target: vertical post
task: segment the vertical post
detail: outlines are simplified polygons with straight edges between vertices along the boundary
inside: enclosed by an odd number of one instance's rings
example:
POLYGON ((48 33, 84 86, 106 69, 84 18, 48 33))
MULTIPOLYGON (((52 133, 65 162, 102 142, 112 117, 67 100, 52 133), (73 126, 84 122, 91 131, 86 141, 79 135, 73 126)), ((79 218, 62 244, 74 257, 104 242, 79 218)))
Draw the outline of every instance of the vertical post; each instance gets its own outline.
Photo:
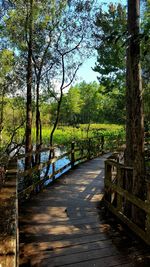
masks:
MULTIPOLYGON (((149 239, 149 244, 150 242, 150 213, 147 213, 146 218, 146 235, 149 239)), ((147 181, 147 202, 149 205, 150 207, 150 181, 147 181)))
POLYGON ((81 158, 83 158, 83 154, 84 148, 83 147, 83 143, 81 143, 81 158))
POLYGON ((96 143, 97 141, 96 146, 96 156, 99 156, 100 154, 100 145, 101 143, 99 138, 96 138, 96 143))
POLYGON ((101 151, 103 155, 104 152, 104 136, 102 134, 101 139, 101 151))
POLYGON ((107 185, 107 181, 110 182, 111 182, 112 176, 112 165, 110 164, 106 161, 105 162, 105 181, 104 179, 105 187, 105 196, 106 202, 107 200, 110 204, 111 202, 111 189, 110 191, 108 184, 107 185))
MULTIPOLYGON (((52 162, 52 181, 56 180, 55 179, 55 162, 52 162)), ((56 158, 55 157, 55 151, 53 147, 52 149, 52 159, 56 158)))
POLYGON ((91 138, 89 138, 88 141, 88 160, 92 159, 91 158, 91 138))
MULTIPOLYGON (((125 167, 124 172, 125 170, 124 181, 124 186, 125 190, 129 191, 127 192, 133 194, 134 196, 133 191, 133 171, 132 167, 125 167)), ((125 198, 124 208, 124 212, 127 217, 130 218, 131 218, 132 212, 132 205, 130 201, 129 201, 125 198)))
MULTIPOLYGON (((117 166, 117 184, 119 188, 123 188, 123 175, 124 169, 122 168, 119 167, 121 166, 117 166)), ((122 210, 123 206, 123 197, 121 196, 117 193, 117 210, 120 211, 122 210)))
POLYGON ((71 144, 71 169, 75 168, 74 167, 75 159, 75 151, 74 150, 75 146, 75 142, 73 141, 71 144))

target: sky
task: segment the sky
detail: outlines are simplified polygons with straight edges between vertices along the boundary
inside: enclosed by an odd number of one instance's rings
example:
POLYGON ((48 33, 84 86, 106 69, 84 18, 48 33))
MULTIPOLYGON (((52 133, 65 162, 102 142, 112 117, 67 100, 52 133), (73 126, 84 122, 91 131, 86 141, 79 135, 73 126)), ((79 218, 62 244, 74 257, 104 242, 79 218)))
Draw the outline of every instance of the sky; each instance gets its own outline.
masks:
POLYGON ((88 83, 92 82, 93 81, 97 81, 97 77, 98 73, 95 72, 91 69, 94 68, 96 60, 96 55, 95 57, 91 57, 91 58, 85 61, 78 71, 77 76, 79 77, 77 77, 79 82, 84 80, 88 83))
MULTIPOLYGON (((94 72, 91 68, 95 66, 96 59, 96 55, 94 56, 89 59, 85 61, 78 71, 77 75, 77 79, 76 82, 80 82, 84 80, 85 81, 88 83, 95 81, 99 82, 98 81, 97 79, 98 73, 94 72)), ((111 0, 98 0, 100 4, 105 3, 108 5, 111 3, 117 3, 117 4, 119 3, 125 5, 127 4, 127 0, 113 0, 115 1, 111 0)), ((104 8, 106 8, 106 5, 104 5, 104 8)))

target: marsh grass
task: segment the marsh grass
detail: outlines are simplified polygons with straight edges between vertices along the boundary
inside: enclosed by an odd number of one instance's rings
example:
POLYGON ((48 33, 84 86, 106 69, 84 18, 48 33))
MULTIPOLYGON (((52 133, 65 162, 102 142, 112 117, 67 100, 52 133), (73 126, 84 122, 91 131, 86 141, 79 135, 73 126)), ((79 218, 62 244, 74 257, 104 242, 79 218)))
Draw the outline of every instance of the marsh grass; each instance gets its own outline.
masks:
MULTIPOLYGON (((65 145, 73 140, 78 141, 82 139, 88 139, 86 138, 105 136, 106 139, 114 139, 119 138, 121 139, 125 137, 125 132, 123 126, 119 125, 111 124, 91 124, 89 130, 88 129, 88 125, 84 124, 85 125, 78 125, 78 127, 66 126, 58 126, 54 134, 54 144, 61 145, 65 145)), ((43 140, 43 144, 47 145, 49 142, 49 136, 52 128, 44 126, 42 130, 43 140)), ((35 129, 33 129, 32 138, 33 136, 33 143, 35 143, 35 129)))
MULTIPOLYGON (((125 137, 125 133, 124 128, 122 125, 110 124, 90 124, 90 126, 87 124, 83 124, 75 127, 69 126, 63 126, 59 125, 55 131, 54 136, 53 143, 59 145, 66 145, 72 141, 80 141, 80 140, 89 138, 94 137, 99 137, 104 136, 106 140, 110 140, 114 139, 119 138, 121 139, 125 137)), ((43 141, 43 145, 46 145, 45 146, 49 144, 49 138, 52 128, 53 127, 47 126, 43 126, 42 131, 43 141)), ((19 129, 15 137, 14 142, 19 143, 20 143, 25 133, 25 128, 20 128, 22 129, 19 129)), ((11 137, 7 131, 3 135, 4 144, 9 142, 9 140, 11 137)), ((36 141, 36 130, 34 126, 32 129, 32 141, 34 145, 36 141)))

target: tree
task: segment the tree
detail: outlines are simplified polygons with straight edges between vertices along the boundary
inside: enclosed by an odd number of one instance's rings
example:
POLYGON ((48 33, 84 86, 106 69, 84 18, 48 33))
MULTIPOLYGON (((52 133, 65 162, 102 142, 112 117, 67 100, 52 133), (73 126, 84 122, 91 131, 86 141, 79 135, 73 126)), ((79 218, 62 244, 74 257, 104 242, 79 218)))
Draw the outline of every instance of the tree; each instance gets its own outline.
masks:
MULTIPOLYGON (((105 85, 105 91, 103 91, 107 99, 107 94, 111 95, 110 96, 110 107, 112 102, 117 108, 120 122, 124 122, 125 115, 124 111, 125 101, 125 75, 126 53, 126 47, 128 44, 128 39, 126 27, 127 27, 127 23, 126 8, 119 4, 118 6, 111 4, 105 12, 101 7, 96 17, 95 23, 96 27, 94 37, 95 35, 96 48, 98 55, 96 65, 94 69, 99 74, 98 79, 101 84, 105 85), (116 100, 113 101, 114 96, 113 91, 115 92, 118 91, 118 94, 116 94, 116 100)), ((141 43, 141 57, 142 71, 143 87, 145 90, 144 105, 145 119, 148 124, 149 121, 149 78, 150 68, 149 61, 150 63, 149 56, 150 49, 149 42, 149 15, 150 1, 142 1, 141 31, 139 36, 141 43)), ((116 119, 115 113, 111 111, 111 115, 116 119)), ((106 108, 106 117, 107 115, 107 106, 106 108)))
POLYGON ((126 37, 126 23, 127 25, 126 17, 126 8, 119 4, 118 5, 110 4, 107 11, 104 11, 101 7, 96 16, 95 23, 95 31, 94 31, 96 51, 97 51, 97 60, 96 65, 93 70, 99 73, 98 79, 101 85, 105 85, 107 92, 116 88, 125 87, 125 59, 126 53, 124 44, 126 37))
POLYGON ((27 39, 27 47, 28 45, 27 54, 27 82, 26 80, 27 86, 27 94, 26 113, 26 135, 25 150, 26 154, 30 154, 25 158, 25 167, 26 169, 30 168, 31 164, 31 157, 32 157, 30 153, 32 152, 32 138, 31 134, 32 128, 32 75, 32 63, 33 43, 33 0, 29 0, 28 2, 27 0, 27 18, 26 16, 27 23, 26 28, 27 26, 27 33, 26 31, 27 39))
POLYGON ((52 132, 50 134, 50 145, 52 145, 53 135, 58 123, 61 109, 61 105, 63 97, 64 91, 67 87, 71 85, 82 62, 82 61, 86 56, 85 49, 89 35, 88 30, 91 26, 91 18, 93 14, 92 11, 92 5, 94 1, 90 2, 86 0, 82 1, 75 0, 77 1, 70 1, 68 5, 63 11, 59 22, 56 28, 55 36, 53 37, 55 41, 54 45, 55 51, 54 49, 54 54, 57 62, 53 71, 51 70, 47 74, 48 88, 52 89, 54 84, 51 82, 54 76, 56 81, 60 84, 59 89, 59 93, 54 90, 50 90, 50 97, 53 96, 57 104, 55 120, 53 126, 52 132))
POLYGON ((83 103, 82 99, 81 98, 80 91, 78 85, 77 86, 73 86, 69 89, 68 93, 64 95, 63 100, 62 106, 61 109, 61 116, 60 120, 61 120, 69 124, 70 125, 75 125, 81 122, 80 115, 81 110, 83 103))
MULTIPOLYGON (((41 78, 43 74, 42 71, 46 63, 51 60, 52 54, 49 50, 52 44, 51 39, 51 33, 52 30, 58 22, 61 11, 66 5, 66 1, 62 2, 55 3, 55 1, 51 1, 47 0, 43 1, 38 1, 38 6, 35 0, 29 0, 25 2, 20 0, 21 1, 11 1, 13 4, 5 16, 4 33, 9 39, 11 45, 14 49, 14 52, 24 59, 24 63, 26 75, 27 98, 27 104, 26 108, 27 112, 26 119, 26 153, 29 153, 29 155, 26 159, 26 168, 29 168, 31 164, 31 156, 30 156, 32 149, 31 131, 32 129, 32 98, 33 84, 36 80, 36 137, 37 149, 39 145, 39 124, 41 124, 40 120, 39 101, 39 94, 41 78), (25 11, 22 14, 22 8, 25 11), (35 76, 33 70, 33 66, 35 71, 35 76), (48 37, 50 40, 47 42, 48 37)), ((40 144, 41 142, 41 133, 40 135, 40 144)))
MULTIPOLYGON (((132 190, 133 194, 141 198, 141 199, 145 199, 145 184, 144 175, 145 171, 144 164, 144 128, 143 105, 143 96, 141 74, 141 70, 140 61, 141 57, 140 48, 140 38, 139 40, 140 26, 139 22, 140 14, 140 1, 138 0, 134 1, 128 0, 128 39, 129 41, 127 49, 127 75, 126 73, 127 80, 126 103, 126 108, 127 114, 126 121, 126 142, 125 165, 133 167, 133 185, 132 190)), ((133 217, 135 222, 141 224, 142 217, 136 207, 133 207, 133 217)), ((126 182, 126 184, 130 184, 129 178, 126 182)), ((129 189, 131 191, 131 185, 129 189)))
POLYGON ((150 83, 150 35, 149 31, 150 27, 150 15, 149 17, 150 9, 150 1, 144 1, 147 3, 144 5, 144 9, 143 13, 144 13, 141 26, 142 28, 142 36, 143 34, 142 43, 142 73, 144 92, 144 111, 145 119, 144 117, 145 123, 145 130, 147 130, 150 125, 150 83))

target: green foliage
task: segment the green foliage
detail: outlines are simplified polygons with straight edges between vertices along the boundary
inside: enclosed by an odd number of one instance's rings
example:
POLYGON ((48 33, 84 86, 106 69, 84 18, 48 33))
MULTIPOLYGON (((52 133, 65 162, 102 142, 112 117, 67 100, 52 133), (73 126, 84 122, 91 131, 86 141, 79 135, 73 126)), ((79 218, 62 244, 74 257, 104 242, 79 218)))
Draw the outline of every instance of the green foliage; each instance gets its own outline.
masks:
MULTIPOLYGON (((60 145, 66 145, 69 141, 69 143, 74 140, 76 140, 78 141, 82 139, 86 139, 87 138, 87 134, 86 132, 88 125, 86 124, 82 124, 77 127, 65 126, 58 126, 55 132, 54 137, 54 143, 60 145)), ((125 136, 124 130, 123 126, 119 125, 111 124, 91 124, 90 130, 89 133, 89 137, 94 137, 101 136, 103 135, 107 137, 107 140, 110 140, 115 137, 116 138, 117 137, 121 139, 122 138, 125 136)), ((48 127, 43 127, 43 142, 44 144, 48 144, 49 142, 49 136, 51 129, 51 128, 47 126, 48 127)), ((33 134, 33 143, 35 139, 34 138, 34 131, 33 134)))
POLYGON ((13 132, 15 133, 13 141, 17 143, 21 142, 21 140, 23 136, 20 136, 19 131, 15 132, 15 130, 20 124, 20 127, 23 127, 25 120, 25 102, 23 98, 21 97, 16 97, 12 98, 4 98, 5 105, 4 110, 4 117, 3 119, 5 123, 4 122, 3 135, 3 145, 9 143, 10 140, 13 132))
MULTIPOLYGON (((21 52, 26 52, 28 48, 29 29, 28 25, 30 17, 30 6, 28 1, 18 0, 20 1, 14 1, 13 5, 9 8, 4 18, 4 22, 3 26, 4 30, 4 35, 8 37, 12 45, 16 48, 21 52)), ((37 2, 33 0, 32 21, 33 19, 33 34, 34 50, 38 47, 39 52, 41 52, 39 49, 42 48, 45 43, 46 34, 48 35, 53 28, 61 13, 63 8, 66 6, 67 1, 60 1, 42 0, 37 2)))
POLYGON ((98 56, 97 57, 97 62, 94 71, 99 72, 99 77, 98 77, 100 84, 105 85, 107 92, 114 88, 123 86, 125 81, 125 69, 126 63, 125 58, 126 52, 125 48, 124 43, 126 39, 126 29, 127 25, 126 16, 126 9, 120 4, 116 5, 110 4, 107 11, 100 10, 97 15, 95 21, 96 29, 94 34, 96 39, 96 48, 98 56))
MULTIPOLYGON (((96 48, 98 55, 96 65, 94 69, 99 75, 99 84, 95 82, 88 84, 84 82, 71 87, 67 93, 63 95, 60 117, 60 124, 71 125, 75 127, 57 129, 54 139, 56 143, 64 143, 74 138, 84 138, 88 136, 94 136, 108 133, 108 138, 115 134, 112 129, 108 130, 108 125, 106 130, 104 125, 99 128, 91 123, 116 123, 121 124, 125 122, 125 78, 126 30, 126 9, 120 5, 115 5, 111 4, 107 10, 99 9, 95 22, 96 29, 95 32, 96 48)), ((39 72, 41 66, 44 66, 41 72, 40 103, 41 120, 44 129, 43 134, 44 143, 48 143, 49 139, 49 130, 45 125, 53 125, 56 118, 56 114, 59 92, 52 92, 52 83, 48 88, 47 78, 51 81, 55 76, 55 80, 61 81, 62 77, 61 53, 65 53, 65 85, 73 75, 74 70, 83 57, 83 55, 80 51, 80 46, 77 47, 77 55, 73 49, 71 55, 67 52, 83 38, 85 47, 94 40, 87 39, 91 33, 90 29, 91 17, 89 16, 93 1, 61 1, 47 0, 37 1, 33 0, 33 77, 32 90, 37 80, 36 72, 39 72), (50 67, 55 65, 54 72, 50 67), (46 76, 47 69, 49 69, 46 76)), ((19 91, 19 95, 24 95, 20 89, 25 89, 26 85, 27 56, 29 36, 29 1, 18 0, 16 1, 9 1, 3 15, 0 20, 0 37, 3 42, 0 47, 0 88, 2 93, 3 113, 1 124, 4 124, 3 130, 3 134, 5 141, 10 139, 11 135, 18 125, 22 124, 26 117, 25 107, 26 103, 23 97, 16 97, 12 98, 14 91, 19 91), (10 86, 10 98, 5 94, 10 86), (10 78, 12 74, 13 82, 10 78)), ((149 56, 150 48, 149 42, 150 10, 150 2, 147 0, 147 5, 144 11, 144 18, 142 22, 142 46, 143 56, 142 63, 145 92, 145 118, 149 122, 150 114, 150 96, 149 87, 150 60, 149 56)), ((15 136, 14 141, 23 136, 25 129, 21 129, 15 136)), ((35 104, 33 100, 32 106, 33 108, 33 119, 35 119, 35 104)), ((33 143, 35 141, 33 128, 33 143)), ((34 99, 34 89, 32 91, 34 99)), ((117 128, 116 133, 118 135, 118 130, 117 128)))
MULTIPOLYGON (((67 145, 67 143, 69 143, 74 140, 79 141, 87 138, 87 132, 88 124, 81 124, 77 127, 67 126, 63 126, 59 125, 56 130, 54 136, 54 144, 61 145, 67 145)), ((124 128, 122 125, 110 124, 91 124, 90 127, 89 134, 89 138, 92 137, 99 137, 104 136, 106 139, 106 146, 108 142, 111 143, 111 140, 118 138, 118 140, 122 141, 125 137, 125 133, 124 128)), ((43 140, 43 145, 48 145, 49 143, 49 139, 50 133, 52 128, 49 126, 44 126, 42 130, 43 140)), ((25 131, 23 127, 22 129, 19 129, 18 134, 16 137, 16 142, 20 142, 19 141, 23 136, 25 131)), ((35 128, 33 128, 32 135, 32 139, 34 145, 36 139, 35 136, 35 128)), ((8 132, 5 132, 5 140, 9 140, 8 132)))
MULTIPOLYGON (((105 115, 104 114, 105 119, 109 117, 109 121, 114 121, 111 119, 115 118, 115 121, 119 123, 125 119, 125 82, 126 76, 125 72, 126 68, 126 51, 128 43, 128 39, 130 38, 127 34, 127 21, 126 8, 120 5, 110 4, 105 11, 100 8, 100 10, 97 14, 95 22, 96 28, 95 32, 97 56, 97 61, 95 66, 94 71, 98 72, 99 76, 98 78, 101 85, 104 85, 105 88, 104 93, 105 95, 104 100, 104 104, 103 108, 105 115), (108 111, 107 106, 110 106, 108 111), (120 116, 115 116, 115 113, 120 116)), ((148 123, 150 117, 149 114, 149 110, 150 102, 149 98, 150 68, 150 36, 149 32, 150 24, 150 2, 146 0, 146 4, 144 7, 143 15, 141 19, 141 32, 139 36, 137 41, 141 41, 141 50, 142 54, 141 59, 142 66, 143 86, 145 90, 144 95, 145 119, 148 123)))
POLYGON ((1 57, 0 64, 0 78, 1 82, 3 78, 4 79, 8 73, 12 70, 14 62, 14 58, 13 53, 12 51, 7 49, 4 49, 0 51, 0 59, 1 57))
MULTIPOLYGON (((124 116, 125 111, 124 96, 124 87, 122 90, 115 87, 113 91, 107 92, 106 87, 102 86, 95 82, 87 84, 86 82, 82 82, 79 84, 77 84, 73 87, 71 87, 67 94, 64 95, 61 110, 60 122, 63 123, 73 125, 77 125, 81 123, 103 123, 101 122, 123 123, 125 115, 124 116)), ((52 119, 55 113, 55 103, 51 104, 53 108, 52 119)))

